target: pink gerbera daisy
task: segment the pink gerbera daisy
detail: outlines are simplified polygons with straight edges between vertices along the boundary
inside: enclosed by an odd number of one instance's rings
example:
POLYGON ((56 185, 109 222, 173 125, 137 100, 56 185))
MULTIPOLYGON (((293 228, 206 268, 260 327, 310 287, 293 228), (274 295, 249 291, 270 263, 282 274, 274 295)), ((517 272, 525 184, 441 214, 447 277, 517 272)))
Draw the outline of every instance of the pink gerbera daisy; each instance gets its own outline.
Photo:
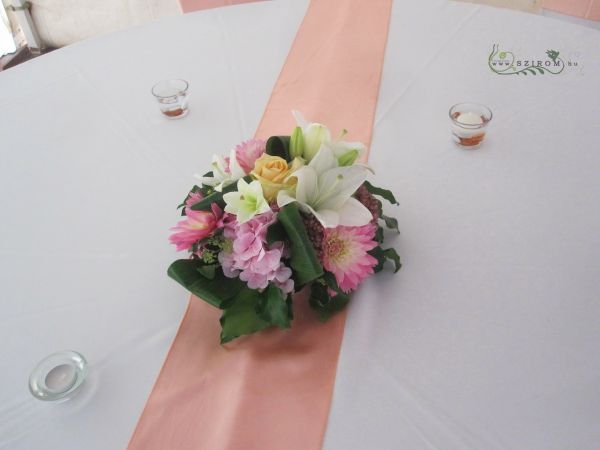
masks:
POLYGON ((339 226, 334 228, 325 228, 322 247, 323 253, 322 259, 324 268, 333 273, 341 290, 347 293, 355 289, 365 278, 373 273, 373 267, 377 264, 377 260, 366 252, 378 246, 377 242, 373 240, 376 228, 372 223, 358 227, 339 226))

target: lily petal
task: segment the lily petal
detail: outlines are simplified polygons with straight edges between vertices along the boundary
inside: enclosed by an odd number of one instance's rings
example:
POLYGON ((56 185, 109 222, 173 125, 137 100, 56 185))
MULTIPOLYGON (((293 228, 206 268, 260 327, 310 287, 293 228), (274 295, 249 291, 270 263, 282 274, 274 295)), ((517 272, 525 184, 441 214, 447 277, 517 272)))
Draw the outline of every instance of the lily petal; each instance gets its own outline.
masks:
POLYGON ((326 144, 323 144, 317 153, 307 166, 311 167, 318 173, 322 173, 330 169, 338 167, 337 160, 332 149, 326 144))
POLYGON ((319 206, 321 208, 336 210, 342 206, 348 198, 352 196, 367 178, 368 172, 364 167, 358 166, 351 166, 349 167, 342 167, 329 170, 319 177, 319 186, 321 191, 326 192, 332 191, 334 195, 325 196, 320 199, 319 206), (335 185, 335 191, 333 188, 335 185))
POLYGON ((338 211, 339 215, 339 225, 348 226, 362 226, 368 224, 373 218, 371 212, 361 203, 357 199, 350 197, 338 211))
POLYGON ((302 203, 300 208, 314 215, 324 228, 333 228, 337 227, 340 223, 340 216, 337 211, 331 210, 323 209, 316 211, 310 206, 302 203))
POLYGON ((317 200, 318 190, 318 176, 316 171, 312 167, 304 166, 292 174, 297 178, 297 181, 295 197, 301 203, 312 203, 317 200))
POLYGON ((298 200, 292 196, 291 196, 289 191, 286 191, 282 190, 278 192, 277 200, 277 204, 280 208, 286 205, 294 202, 298 200))

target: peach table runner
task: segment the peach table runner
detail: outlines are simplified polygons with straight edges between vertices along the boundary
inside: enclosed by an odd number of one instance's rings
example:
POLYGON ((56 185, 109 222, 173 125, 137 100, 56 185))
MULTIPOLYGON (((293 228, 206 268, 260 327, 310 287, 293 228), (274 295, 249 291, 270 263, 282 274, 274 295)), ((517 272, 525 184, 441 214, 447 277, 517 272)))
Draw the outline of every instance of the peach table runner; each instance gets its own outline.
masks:
MULTIPOLYGON (((320 324, 308 305, 307 297, 301 293, 295 297, 293 329, 286 331, 273 329, 248 337, 244 337, 223 346, 219 345, 219 310, 192 296, 175 339, 129 444, 129 450, 317 450, 321 447, 326 427, 346 313, 338 314, 325 324, 320 324)), ((308 119, 325 123, 334 131, 347 128, 351 139, 370 142, 384 56, 392 0, 312 0, 269 101, 256 135, 261 138, 292 132, 294 124, 290 111, 298 108, 308 119)))
POLYGON ((586 19, 600 21, 600 0, 543 0, 543 7, 555 11, 565 14, 584 18, 586 19))

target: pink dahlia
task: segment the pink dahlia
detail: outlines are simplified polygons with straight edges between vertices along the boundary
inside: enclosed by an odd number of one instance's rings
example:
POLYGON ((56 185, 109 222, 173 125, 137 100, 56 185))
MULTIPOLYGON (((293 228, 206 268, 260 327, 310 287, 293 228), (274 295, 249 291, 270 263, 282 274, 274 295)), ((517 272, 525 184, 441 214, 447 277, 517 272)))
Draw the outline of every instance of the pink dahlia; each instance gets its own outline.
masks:
POLYGON ((377 264, 377 260, 367 253, 378 245, 373 239, 377 228, 372 223, 358 227, 339 226, 335 228, 325 228, 322 247, 323 254, 322 259, 324 268, 333 273, 341 290, 347 293, 357 288, 364 279, 373 273, 373 267, 377 264))
POLYGON ((258 139, 251 139, 238 144, 235 149, 236 160, 246 174, 250 173, 254 167, 255 162, 265 151, 265 141, 258 139))
POLYGON ((193 211, 190 207, 186 207, 186 218, 178 222, 176 226, 170 229, 175 232, 169 238, 170 242, 176 246, 176 251, 189 250, 198 241, 210 236, 215 230, 222 215, 222 212, 216 204, 213 204, 212 211, 193 211))

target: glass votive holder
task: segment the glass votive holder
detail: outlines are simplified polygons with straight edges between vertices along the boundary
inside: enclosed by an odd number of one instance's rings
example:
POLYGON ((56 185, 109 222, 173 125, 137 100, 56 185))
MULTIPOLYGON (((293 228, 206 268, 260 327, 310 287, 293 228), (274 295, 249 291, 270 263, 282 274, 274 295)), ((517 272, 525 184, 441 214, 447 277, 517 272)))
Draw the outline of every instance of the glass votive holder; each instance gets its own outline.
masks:
POLYGON ((83 383, 87 375, 87 361, 80 353, 72 351, 61 351, 48 356, 38 363, 31 373, 29 379, 29 389, 32 395, 40 400, 49 401, 54 401, 71 397, 76 393, 83 383))
POLYGON ((188 96, 187 91, 189 86, 187 81, 180 79, 173 79, 169 80, 164 80, 159 82, 152 87, 152 93, 158 102, 161 113, 166 117, 170 119, 178 119, 186 116, 188 112, 187 99, 188 96))
POLYGON ((492 118, 492 111, 484 105, 473 103, 460 103, 451 107, 449 111, 449 116, 451 120, 451 129, 453 141, 460 146, 466 148, 477 148, 485 138, 487 127, 492 118))

